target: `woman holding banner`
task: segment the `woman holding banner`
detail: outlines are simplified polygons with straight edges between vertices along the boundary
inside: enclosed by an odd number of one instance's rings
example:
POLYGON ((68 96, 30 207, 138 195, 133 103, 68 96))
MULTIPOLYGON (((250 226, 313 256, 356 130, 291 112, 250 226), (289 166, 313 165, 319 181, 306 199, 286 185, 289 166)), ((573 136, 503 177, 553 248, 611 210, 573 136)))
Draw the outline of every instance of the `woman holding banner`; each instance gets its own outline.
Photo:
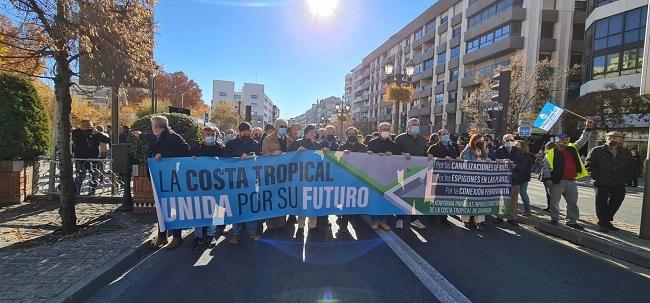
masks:
MULTIPOLYGON (((478 134, 473 134, 470 139, 469 142, 465 148, 461 153, 459 159, 463 160, 474 161, 489 161, 488 150, 484 139, 482 135, 478 134)), ((476 216, 470 216, 464 215, 460 217, 464 223, 466 228, 470 228, 470 222, 472 217, 474 217, 474 221, 476 229, 480 230, 484 229, 485 215, 476 216)))

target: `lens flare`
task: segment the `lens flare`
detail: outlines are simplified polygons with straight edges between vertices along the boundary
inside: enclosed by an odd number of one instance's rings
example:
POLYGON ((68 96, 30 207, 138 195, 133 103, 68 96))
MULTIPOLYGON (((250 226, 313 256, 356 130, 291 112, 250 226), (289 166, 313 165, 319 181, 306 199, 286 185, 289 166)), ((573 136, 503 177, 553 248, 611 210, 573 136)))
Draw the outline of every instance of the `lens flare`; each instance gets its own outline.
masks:
POLYGON ((337 7, 338 7, 338 0, 306 0, 309 8, 312 14, 316 17, 323 17, 321 18, 329 17, 334 15, 337 7))

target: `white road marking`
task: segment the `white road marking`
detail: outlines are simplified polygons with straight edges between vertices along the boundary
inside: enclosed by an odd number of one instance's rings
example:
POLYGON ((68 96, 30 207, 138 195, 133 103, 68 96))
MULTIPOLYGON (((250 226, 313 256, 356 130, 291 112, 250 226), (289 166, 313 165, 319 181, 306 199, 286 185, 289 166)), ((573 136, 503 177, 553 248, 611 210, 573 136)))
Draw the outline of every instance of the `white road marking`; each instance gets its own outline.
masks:
MULTIPOLYGON (((212 249, 205 249, 201 256, 199 258, 193 266, 195 267, 204 266, 208 265, 210 262, 214 257, 211 253, 212 249)), ((216 245, 218 245, 226 239, 226 237, 222 236, 216 241, 216 245)))
MULTIPOLYGON (((379 231, 375 231, 379 236, 416 276, 439 301, 444 303, 457 302, 472 302, 466 297, 457 289, 441 274, 420 256, 392 231, 379 231)), ((363 218, 369 225, 371 224, 369 216, 364 215, 363 218)))

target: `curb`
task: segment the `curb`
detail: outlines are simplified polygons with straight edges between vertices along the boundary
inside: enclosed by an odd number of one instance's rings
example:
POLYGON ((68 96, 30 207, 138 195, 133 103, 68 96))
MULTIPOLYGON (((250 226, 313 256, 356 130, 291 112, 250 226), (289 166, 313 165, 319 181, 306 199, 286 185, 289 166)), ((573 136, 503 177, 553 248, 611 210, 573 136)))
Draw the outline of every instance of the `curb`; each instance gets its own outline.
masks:
POLYGON ((105 285, 110 282, 140 260, 143 257, 155 251, 151 244, 151 237, 143 242, 133 247, 127 249, 95 270, 91 272, 79 281, 65 289, 65 290, 46 302, 82 302, 86 300, 105 285))
POLYGON ((574 244, 594 250, 606 255, 649 269, 650 269, 650 252, 625 244, 598 237, 599 236, 582 231, 577 231, 567 227, 558 225, 553 225, 535 218, 520 218, 520 222, 533 227, 538 230, 546 234, 565 240, 574 244))

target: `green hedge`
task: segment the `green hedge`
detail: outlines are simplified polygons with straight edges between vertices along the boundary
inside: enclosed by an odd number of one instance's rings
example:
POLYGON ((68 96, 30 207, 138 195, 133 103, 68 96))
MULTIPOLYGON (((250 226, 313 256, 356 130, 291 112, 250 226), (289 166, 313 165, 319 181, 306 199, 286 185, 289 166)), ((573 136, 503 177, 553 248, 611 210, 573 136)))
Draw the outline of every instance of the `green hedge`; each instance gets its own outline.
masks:
MULTIPOLYGON (((186 115, 178 113, 163 113, 162 115, 167 117, 169 121, 169 125, 172 130, 182 136, 189 145, 193 146, 199 143, 201 140, 200 132, 201 128, 194 120, 186 115)), ((149 154, 149 146, 147 143, 132 137, 130 141, 134 143, 130 146, 130 157, 138 164, 144 164, 149 154)), ((151 126, 150 119, 153 115, 147 115, 135 121, 131 127, 131 131, 140 131, 144 133, 151 133, 151 126)))
POLYGON ((50 137, 49 136, 49 125, 46 111, 34 87, 30 81, 24 78, 6 74, 0 74, 0 160, 35 160, 38 156, 45 155, 48 149, 50 137))

